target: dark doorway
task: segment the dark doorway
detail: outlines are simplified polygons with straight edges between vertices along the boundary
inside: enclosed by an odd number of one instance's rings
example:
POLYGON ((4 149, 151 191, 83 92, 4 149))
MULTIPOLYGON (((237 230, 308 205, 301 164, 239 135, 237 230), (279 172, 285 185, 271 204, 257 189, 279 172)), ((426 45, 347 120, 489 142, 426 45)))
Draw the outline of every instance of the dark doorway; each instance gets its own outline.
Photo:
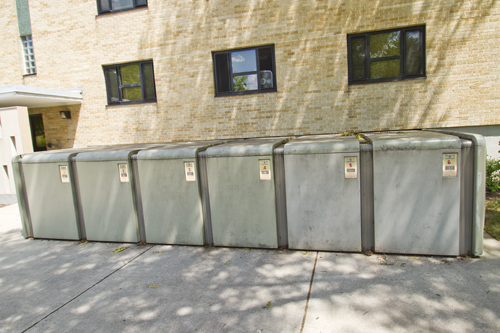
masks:
POLYGON ((46 141, 45 137, 43 121, 42 114, 35 114, 29 116, 30 120, 31 134, 32 138, 33 148, 35 152, 40 151, 47 151, 46 145, 46 141))

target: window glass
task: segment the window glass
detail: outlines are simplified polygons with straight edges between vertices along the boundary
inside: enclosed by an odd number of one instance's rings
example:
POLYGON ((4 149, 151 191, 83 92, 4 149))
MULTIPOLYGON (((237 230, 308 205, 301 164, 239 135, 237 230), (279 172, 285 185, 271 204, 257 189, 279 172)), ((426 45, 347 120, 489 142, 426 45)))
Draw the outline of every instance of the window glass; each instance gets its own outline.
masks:
POLYGON ((395 59, 397 60, 377 61, 371 63, 370 67, 371 79, 388 78, 400 76, 400 68, 401 64, 399 59, 395 59))
POLYGON ((237 73, 257 71, 256 63, 256 54, 255 50, 247 50, 241 51, 231 52, 232 70, 233 73, 237 73))
POLYGON ((36 72, 33 43, 31 34, 26 36, 22 36, 21 38, 23 49, 24 60, 25 70, 25 74, 35 74, 36 72))
POLYGON ((376 58, 387 57, 400 55, 400 31, 393 32, 376 34, 370 36, 370 58, 376 58))
POLYGON ((143 99, 142 96, 142 91, 141 87, 124 87, 126 88, 122 88, 122 97, 124 102, 131 101, 139 101, 143 99))
POLYGON ((271 46, 266 48, 262 48, 258 50, 259 52, 259 66, 261 71, 266 70, 272 71, 273 67, 273 61, 272 50, 271 46))
POLYGON ((421 42, 420 31, 407 31, 406 34, 406 55, 405 59, 406 63, 406 74, 411 75, 420 74, 420 54, 421 46, 420 48, 421 42))
POLYGON ((126 9, 133 8, 134 6, 133 0, 112 0, 112 5, 113 11, 116 11, 126 9))
POLYGON ((121 66, 120 68, 121 84, 124 85, 137 84, 141 82, 139 68, 139 64, 135 64, 131 65, 121 66))
POLYGON ((152 63, 147 63, 142 65, 143 70, 143 74, 145 86, 145 99, 149 100, 151 99, 155 99, 155 88, 153 72, 153 67, 152 63))
POLYGON ((352 74, 355 79, 361 79, 365 77, 365 38, 353 38, 351 41, 351 45, 352 67, 352 74))
POLYGON ((231 92, 230 86, 228 64, 228 53, 221 53, 215 55, 215 59, 216 75, 217 86, 218 92, 231 92))
POLYGON ((112 96, 109 96, 112 102, 119 102, 118 79, 117 81, 117 70, 114 68, 106 70, 108 85, 108 93, 112 96))
POLYGON ((257 75, 255 74, 249 74, 251 75, 234 76, 233 79, 233 90, 236 92, 252 90, 257 90, 258 88, 257 79, 257 75))
POLYGON ((98 0, 99 2, 100 8, 100 12, 107 12, 111 10, 109 3, 109 0, 98 0))

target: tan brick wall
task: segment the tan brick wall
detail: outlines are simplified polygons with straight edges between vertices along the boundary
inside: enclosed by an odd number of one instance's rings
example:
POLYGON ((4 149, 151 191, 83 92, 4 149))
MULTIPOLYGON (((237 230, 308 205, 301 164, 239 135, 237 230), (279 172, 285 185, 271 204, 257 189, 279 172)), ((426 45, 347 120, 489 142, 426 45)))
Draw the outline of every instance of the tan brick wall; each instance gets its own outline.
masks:
POLYGON ((500 124, 499 102, 500 52, 500 6, 497 1, 420 1, 398 0, 366 1, 359 0, 329 1, 294 0, 289 1, 227 0, 174 0, 170 1, 150 0, 148 8, 97 16, 95 0, 75 0, 58 2, 40 0, 29 1, 38 75, 25 77, 25 85, 58 89, 83 88, 83 104, 70 121, 60 119, 58 109, 35 110, 43 113, 48 142, 62 142, 66 145, 81 146, 103 144, 174 141, 222 138, 291 135, 325 133, 500 124), (426 24, 427 64, 427 79, 348 86, 346 34, 426 24), (211 51, 275 44, 277 87, 279 92, 215 98, 211 51), (153 58, 158 102, 129 106, 107 106, 102 65, 135 61, 153 58), (64 140, 63 135, 73 136, 64 140))
POLYGON ((18 84, 16 85, 22 84, 24 71, 22 53, 22 46, 19 34, 17 19, 16 3, 15 0, 2 0, 0 11, 1 9, 0 20, 0 26, 2 30, 0 34, 0 86, 18 84))

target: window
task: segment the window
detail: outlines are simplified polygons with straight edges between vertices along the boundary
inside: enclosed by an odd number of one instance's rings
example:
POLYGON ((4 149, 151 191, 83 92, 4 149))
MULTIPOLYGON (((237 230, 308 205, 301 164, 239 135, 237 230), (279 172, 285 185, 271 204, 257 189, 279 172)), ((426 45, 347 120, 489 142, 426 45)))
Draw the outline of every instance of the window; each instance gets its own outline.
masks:
POLYGON ((108 104, 120 104, 139 103, 152 102, 156 101, 155 84, 154 80, 153 61, 144 61, 141 62, 107 66, 103 66, 107 89, 108 104))
POLYGON ((25 70, 25 74, 36 74, 36 69, 34 55, 34 51, 32 38, 31 34, 26 36, 22 36, 21 38, 23 50, 24 66, 25 70))
POLYGON ((97 0, 98 13, 100 14, 120 11, 132 9, 139 7, 143 7, 147 6, 147 0, 97 0))
POLYGON ((218 52, 213 52, 214 76, 216 91, 216 96, 224 96, 242 94, 270 92, 277 91, 276 86, 274 49, 274 45, 218 52))
POLYGON ((348 35, 347 39, 348 47, 348 59, 349 63, 348 68, 349 84, 354 84, 378 82, 402 80, 421 77, 425 77, 425 26, 375 32, 359 34, 348 35))

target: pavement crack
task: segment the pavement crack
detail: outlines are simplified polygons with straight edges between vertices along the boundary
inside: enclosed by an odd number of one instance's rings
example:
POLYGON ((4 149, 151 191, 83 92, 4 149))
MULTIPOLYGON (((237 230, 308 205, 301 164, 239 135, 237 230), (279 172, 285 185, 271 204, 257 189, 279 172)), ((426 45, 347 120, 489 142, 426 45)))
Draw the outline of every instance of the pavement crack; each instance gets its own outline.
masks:
POLYGON ((319 253, 320 252, 317 252, 311 277, 307 299, 306 303, 305 310, 301 327, 300 333, 304 332, 303 331, 306 319, 309 302, 310 297, 311 293, 312 286, 315 273, 316 266, 319 253))
POLYGON ((123 268, 154 247, 154 245, 150 246, 145 250, 137 255, 137 256, 126 262, 121 266, 94 284, 90 287, 86 289, 79 294, 72 298, 68 301, 42 318, 26 329, 20 333, 24 333, 31 329, 64 307, 99 284, 106 279, 122 269, 123 268))

